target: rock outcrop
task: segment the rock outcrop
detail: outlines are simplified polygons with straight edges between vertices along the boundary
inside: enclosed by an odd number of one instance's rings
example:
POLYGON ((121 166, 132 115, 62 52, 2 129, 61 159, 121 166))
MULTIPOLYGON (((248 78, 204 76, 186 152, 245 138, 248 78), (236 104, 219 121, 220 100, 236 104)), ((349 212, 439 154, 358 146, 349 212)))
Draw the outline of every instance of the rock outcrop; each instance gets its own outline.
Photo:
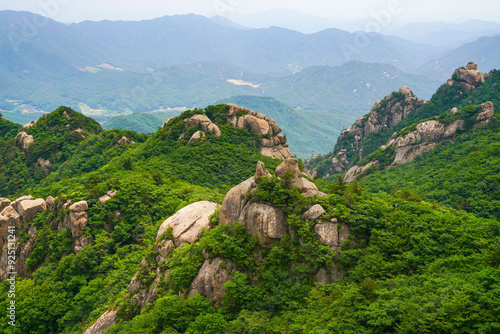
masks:
POLYGON ((175 118, 176 117, 171 117, 166 121, 165 121, 163 125, 160 127, 163 129, 167 126, 169 122, 175 118))
POLYGON ((257 162, 256 170, 255 179, 257 179, 262 176, 272 177, 270 176, 272 176, 270 172, 266 169, 264 163, 260 161, 257 162))
MULTIPOLYGON (((258 145, 260 151, 260 155, 275 158, 286 159, 291 157, 291 153, 285 137, 274 120, 252 110, 232 104, 228 104, 229 108, 224 125, 228 124, 233 127, 246 128, 261 136, 258 145)), ((199 127, 201 130, 191 135, 187 145, 200 141, 206 140, 206 135, 210 133, 220 138, 222 133, 218 125, 205 114, 197 114, 185 120, 186 124, 186 129, 199 127)), ((173 118, 171 118, 162 125, 162 128, 169 128, 169 124, 173 118)), ((182 140, 187 136, 184 132, 178 139, 182 140)))
POLYGON ((192 243, 198 240, 201 234, 203 228, 207 230, 210 229, 209 220, 210 216, 219 208, 219 205, 215 203, 206 201, 201 201, 189 205, 180 210, 163 222, 157 234, 157 239, 159 239, 170 226, 173 230, 174 245, 177 247, 185 243, 192 243))
POLYGON ((255 178, 252 177, 232 188, 226 195, 223 202, 219 212, 219 220, 221 225, 230 225, 239 220, 240 215, 244 208, 248 203, 246 196, 252 189, 256 188, 255 178))
MULTIPOLYGON (((257 185, 253 176, 230 190, 227 194, 219 211, 219 220, 221 225, 231 225, 236 222, 238 222, 247 227, 248 233, 261 239, 264 244, 270 244, 274 241, 283 237, 288 231, 285 224, 286 220, 283 210, 274 207, 265 203, 252 203, 248 201, 247 196, 257 185)), ((289 158, 284 161, 275 169, 275 177, 283 177, 287 172, 292 174, 291 182, 293 186, 298 188, 303 194, 307 194, 311 192, 318 192, 314 194, 322 194, 314 184, 303 177, 302 173, 299 168, 299 163, 297 159, 293 158, 289 158)), ((267 175, 271 175, 260 161, 257 166, 256 171, 256 176, 267 175)))
POLYGON ((206 140, 206 136, 204 132, 202 131, 198 131, 194 133, 190 139, 187 144, 188 146, 192 144, 193 143, 200 141, 204 141, 206 140))
MULTIPOLYGON (((141 261, 141 271, 137 272, 127 288, 127 298, 132 299, 141 309, 155 301, 161 280, 168 277, 175 269, 162 265, 177 247, 184 247, 199 240, 202 229, 210 229, 210 218, 219 206, 215 203, 203 201, 186 206, 164 221, 158 232, 155 247, 158 254, 155 259, 156 263, 152 263, 150 259, 141 261), (148 279, 153 277, 152 281, 145 283, 148 279)), ((287 215, 284 208, 274 206, 270 203, 252 201, 250 194, 257 186, 256 179, 272 176, 261 161, 256 165, 256 174, 233 188, 228 192, 218 213, 219 225, 231 225, 237 222, 245 226, 247 233, 261 240, 260 246, 271 247, 273 243, 287 236, 293 237, 298 232, 287 224, 287 215)), ((239 271, 249 275, 251 284, 259 284, 259 279, 246 269, 238 267, 234 261, 214 255, 206 249, 199 250, 197 256, 202 256, 204 260, 195 277, 191 282, 187 291, 180 289, 179 294, 188 297, 198 294, 220 303, 226 290, 225 283, 231 281, 235 272, 239 271)), ((316 225, 314 229, 321 244, 331 247, 336 252, 349 236, 349 226, 339 222, 337 218, 327 217, 325 209, 318 204, 310 207, 303 215, 303 219, 316 225)), ((287 175, 290 186, 310 192, 320 193, 313 184, 304 187, 304 173, 300 171, 297 159, 287 159, 276 169, 275 176, 279 178, 287 175)), ((316 281, 326 283, 337 282, 344 274, 335 267, 325 267, 316 274, 316 281)), ((115 323, 111 309, 101 317, 87 332, 107 328, 99 324, 105 322, 106 314, 111 314, 109 323, 115 323)), ((256 261, 262 261, 262 251, 252 255, 256 261)))
POLYGON ((465 68, 463 67, 456 70, 455 71, 451 79, 447 80, 447 86, 458 85, 462 86, 467 93, 470 93, 476 90, 477 86, 485 81, 486 75, 478 70, 478 64, 473 62, 469 62, 465 68))
POLYGON ((246 227, 249 234, 259 237, 266 244, 271 244, 274 240, 282 238, 284 234, 287 230, 285 226, 286 219, 282 210, 273 207, 264 203, 251 203, 246 198, 249 192, 256 187, 255 178, 253 177, 232 188, 227 194, 219 211, 219 225, 231 225, 236 222, 239 222, 246 227))
MULTIPOLYGON (((323 245, 329 247, 337 253, 341 247, 348 240, 350 232, 349 225, 339 222, 338 218, 334 217, 327 220, 323 220, 326 210, 318 204, 316 204, 303 214, 303 219, 311 223, 315 222, 314 229, 315 232, 318 236, 319 242, 323 245)), ((329 284, 340 281, 338 280, 345 276, 343 272, 334 266, 327 266, 320 269, 315 277, 315 281, 320 283, 329 284)))
POLYGON ((198 114, 197 114, 186 120, 186 123, 188 127, 194 127, 201 126, 203 130, 203 131, 211 133, 215 136, 220 137, 222 133, 218 126, 211 121, 206 115, 198 114))
MULTIPOLYGON (((91 242, 91 239, 87 238, 85 234, 85 230, 88 221, 87 216, 85 211, 89 209, 86 201, 77 202, 71 205, 68 202, 61 205, 56 205, 55 199, 50 196, 45 200, 41 198, 34 198, 30 195, 20 197, 13 201, 0 197, 0 280, 11 277, 14 273, 21 277, 25 277, 36 267, 30 268, 28 260, 32 255, 39 232, 37 228, 41 223, 44 229, 47 227, 52 230, 57 230, 60 225, 64 225, 67 229, 71 230, 75 247, 75 252, 77 252, 83 247, 91 242), (42 215, 43 221, 35 222, 42 212, 57 210, 57 206, 61 210, 59 213, 66 213, 62 210, 69 208, 70 212, 65 216, 58 214, 42 215), (13 260, 11 250, 15 255, 14 263, 10 262, 13 260)), ((31 265, 39 265, 32 262, 31 265)))
POLYGON ((6 278, 9 272, 15 272, 22 277, 26 275, 27 270, 26 261, 31 254, 37 232, 36 227, 30 224, 37 213, 47 210, 47 204, 43 199, 39 198, 35 199, 31 196, 23 196, 9 203, 7 200, 3 200, 4 206, 0 214, 0 279, 6 278), (9 268, 8 263, 8 251, 14 251, 16 255, 14 266, 9 268), (18 238, 21 231, 26 232, 29 237, 26 242, 20 242, 18 238))
POLYGON ((134 141, 130 139, 125 136, 123 136, 117 143, 118 145, 127 144, 132 144, 136 143, 134 141))
MULTIPOLYGON (((334 152, 326 156, 332 161, 330 165, 323 156, 318 164, 314 157, 310 166, 321 171, 324 176, 343 173, 359 161, 373 153, 373 148, 388 140, 391 134, 400 130, 399 123, 427 103, 427 101, 419 100, 408 87, 404 86, 382 99, 375 102, 368 114, 358 120, 351 126, 343 131, 337 142, 334 152), (373 145, 372 141, 376 141, 378 145, 373 145)), ((457 69, 447 83, 438 93, 443 94, 449 94, 448 89, 453 86, 461 86, 466 93, 471 93, 489 77, 485 74, 480 72, 476 63, 471 62, 464 67, 457 69)), ((451 93, 462 95, 462 91, 451 91, 451 93)), ((455 107, 451 112, 458 112, 455 107)), ((423 145, 421 151, 426 151, 423 145)), ((478 126, 482 123, 478 121, 478 126)), ((486 120, 489 117, 485 115, 486 120)))
POLYGON ((361 166, 354 166, 348 170, 344 176, 344 181, 348 183, 351 183, 355 181, 360 175, 371 167, 380 165, 378 161, 372 161, 365 165, 361 166))
POLYGON ((303 214, 303 219, 307 221, 313 221, 317 219, 326 213, 326 211, 321 205, 317 204, 313 206, 307 211, 303 214))
POLYGON ((289 158, 284 161, 276 168, 275 172, 275 176, 279 177, 283 177, 287 171, 292 172, 293 174, 292 184, 300 190, 303 194, 308 192, 310 190, 314 191, 318 191, 318 188, 310 181, 303 177, 303 173, 300 170, 299 165, 299 161, 294 158, 289 158))
POLYGON ((282 208, 277 208, 271 205, 264 203, 250 203, 244 207, 238 219, 241 224, 246 227, 247 231, 250 235, 258 237, 265 245, 271 245, 274 241, 282 239, 288 231, 286 224, 286 216, 282 208))
POLYGON ((6 198, 0 198, 0 212, 5 208, 10 205, 11 201, 10 199, 6 198))
POLYGON ((65 220, 67 223, 69 229, 72 233, 73 237, 75 241, 75 252, 77 253, 85 246, 90 244, 91 240, 86 237, 85 233, 84 233, 88 223, 88 217, 86 211, 88 209, 88 205, 86 201, 81 201, 73 204, 69 207, 70 213, 65 220))
POLYGON ((475 116, 475 127, 487 125, 494 114, 494 106, 492 102, 489 101, 481 105, 481 112, 475 116))
POLYGON ((273 119, 267 117, 261 113, 257 113, 249 109, 232 104, 227 104, 232 107, 229 111, 228 124, 237 127, 243 128, 247 127, 261 136, 262 136, 260 152, 261 156, 268 156, 274 158, 286 159, 291 157, 290 150, 280 129, 273 119))
POLYGON ((389 129, 397 125, 411 113, 428 101, 419 100, 407 86, 403 86, 396 91, 385 97, 382 101, 378 100, 376 101, 367 115, 359 119, 351 126, 344 130, 338 140, 336 150, 337 152, 332 160, 332 172, 343 173, 350 164, 363 159, 364 155, 362 143, 370 133, 377 132, 385 132, 389 129), (350 156, 351 160, 347 157, 350 156))
POLYGON ((26 153, 30 144, 34 143, 34 137, 31 135, 30 135, 24 131, 20 131, 16 136, 17 141, 18 141, 21 146, 22 150, 26 153))
POLYGON ((230 267, 234 267, 234 263, 228 259, 216 258, 212 260, 207 259, 199 271, 197 276, 192 282, 189 288, 188 297, 192 296, 198 293, 207 298, 220 302, 222 301, 222 296, 226 291, 224 284, 232 279, 230 267))
POLYGON ((22 216, 25 223, 28 223, 32 221, 36 213, 45 211, 47 208, 46 202, 43 199, 39 198, 38 199, 30 200, 25 200, 19 203, 17 209, 20 215, 22 216))
POLYGON ((112 190, 108 190, 106 194, 102 196, 98 199, 101 204, 104 204, 109 200, 114 197, 117 193, 117 191, 112 190))
MULTIPOLYGON (((202 229, 210 230, 209 218, 220 206, 216 203, 205 201, 201 201, 189 205, 183 208, 167 219, 161 225, 157 235, 156 249, 160 255, 156 259, 157 264, 163 263, 172 250, 176 247, 180 247, 185 244, 196 242, 200 238, 202 229), (170 237, 174 240, 167 239, 164 234, 170 228, 172 229, 170 237)), ((223 262, 230 264, 227 260, 216 259, 213 261, 207 261, 203 266, 189 288, 188 295, 199 293, 209 298, 220 299, 225 290, 223 284, 231 279, 226 272, 218 265, 223 262)), ((161 278, 170 275, 167 269, 164 273, 158 265, 156 269, 148 267, 146 260, 143 260, 140 265, 149 274, 155 274, 155 278, 152 283, 148 285, 144 284, 138 279, 139 273, 138 271, 127 288, 129 295, 140 308, 145 308, 148 303, 154 303, 161 278)), ((96 328, 101 328, 98 321, 93 326, 96 328)), ((112 311, 108 309, 107 313, 112 311)), ((105 313, 100 319, 106 315, 105 313)), ((87 331, 91 330, 91 326, 87 331)), ((114 318, 109 318, 114 321, 114 318)))
MULTIPOLYGON (((466 119, 457 119, 447 125, 439 120, 429 120, 418 123, 413 131, 405 131, 405 128, 400 135, 394 134, 388 142, 381 149, 391 154, 391 163, 386 167, 392 167, 412 161, 424 152, 442 143, 451 141, 456 137, 458 129, 464 129, 466 123, 466 119)), ((492 102, 487 102, 479 106, 480 110, 477 114, 472 116, 462 115, 462 117, 471 117, 468 121, 473 123, 473 128, 486 125, 494 114, 494 107, 492 102)), ((346 182, 351 183, 370 167, 379 165, 379 161, 375 160, 361 166, 354 166, 345 174, 344 179, 346 182)))
POLYGON ((50 169, 51 163, 50 161, 42 158, 43 157, 38 157, 37 162, 39 168, 41 168, 45 175, 48 175, 50 173, 50 169))
POLYGON ((116 324, 116 318, 117 314, 116 310, 109 310, 103 314, 95 323, 84 332, 84 334, 101 334, 107 330, 107 329, 116 324))

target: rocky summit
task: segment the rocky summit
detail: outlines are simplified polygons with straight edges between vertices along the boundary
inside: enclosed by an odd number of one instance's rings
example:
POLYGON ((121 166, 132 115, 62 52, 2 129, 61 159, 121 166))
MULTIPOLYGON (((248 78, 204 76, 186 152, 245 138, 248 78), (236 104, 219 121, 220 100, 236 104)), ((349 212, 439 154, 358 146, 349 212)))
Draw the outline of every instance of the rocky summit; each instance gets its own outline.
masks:
MULTIPOLYGON (((313 166, 311 172, 321 170, 323 176, 345 173, 352 168, 347 178, 352 181, 354 174, 358 174, 367 169, 368 165, 362 166, 356 165, 388 142, 391 137, 407 126, 424 118, 428 118, 456 108, 460 100, 465 101, 466 97, 471 94, 487 80, 492 76, 478 71, 478 64, 471 62, 455 71, 452 77, 443 85, 439 89, 430 101, 421 100, 415 96, 409 87, 405 86, 388 95, 382 100, 377 100, 373 105, 369 113, 358 120, 342 132, 332 153, 319 158, 325 160, 318 168, 318 163, 313 160, 307 162, 308 166, 313 166), (449 106, 450 100, 457 104, 449 106)), ((415 156, 410 155, 406 160, 398 156, 396 164, 405 161, 411 161, 415 156)), ((444 137, 451 135, 458 123, 449 128, 444 137)), ((374 167, 378 162, 370 162, 370 167, 374 167)), ((426 149, 422 145, 422 152, 426 149)), ((433 122, 426 125, 432 126, 433 122)))
MULTIPOLYGON (((386 163, 388 168, 413 161, 416 157, 428 150, 444 143, 454 140, 459 130, 463 130, 467 122, 472 128, 487 125, 494 114, 494 107, 492 102, 486 102, 478 107, 476 111, 472 116, 466 115, 469 119, 459 118, 460 113, 456 114, 453 121, 447 120, 445 122, 437 120, 430 120, 421 122, 394 134, 388 142, 379 149, 386 153, 390 157, 390 161, 386 163)), ((358 165, 351 168, 345 173, 345 181, 349 183, 354 181, 360 175, 369 168, 379 166, 380 161, 373 159, 364 165, 358 165)))
POLYGON ((359 119, 351 126, 342 132, 336 147, 337 153, 335 157, 331 161, 334 171, 342 174, 351 163, 348 159, 357 161, 361 160, 367 155, 363 151, 362 140, 370 140, 369 135, 373 133, 384 132, 397 125, 412 112, 427 101, 419 100, 408 87, 404 86, 381 100, 376 101, 367 115, 359 119))
MULTIPOLYGON (((222 121, 218 120, 219 124, 227 124, 233 127, 249 129, 259 136, 258 144, 260 153, 263 156, 280 159, 285 159, 291 157, 290 149, 280 127, 276 124, 274 120, 252 110, 232 104, 226 104, 229 108, 222 121)), ((184 120, 186 124, 186 129, 201 127, 201 130, 197 131, 189 138, 188 145, 198 141, 206 141, 206 133, 210 133, 216 137, 220 137, 222 132, 217 124, 205 114, 197 114, 184 120)), ((171 121, 175 118, 171 118, 163 124, 162 128, 168 131, 171 121)), ((186 133, 182 133, 178 140, 184 139, 186 133)))

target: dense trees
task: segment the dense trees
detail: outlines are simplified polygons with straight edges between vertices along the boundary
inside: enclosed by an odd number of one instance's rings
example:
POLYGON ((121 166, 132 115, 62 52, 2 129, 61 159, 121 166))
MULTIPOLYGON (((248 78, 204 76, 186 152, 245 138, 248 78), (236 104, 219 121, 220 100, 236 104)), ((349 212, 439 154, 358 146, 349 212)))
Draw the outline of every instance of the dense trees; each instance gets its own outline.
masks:
MULTIPOLYGON (((157 230, 165 219, 190 203, 205 200, 221 203, 227 190, 255 173, 256 160, 263 160, 271 171, 280 161, 259 156, 256 135, 249 130, 230 127, 220 123, 228 109, 224 106, 215 106, 200 110, 192 110, 171 121, 171 126, 148 136, 122 130, 102 131, 98 126, 65 108, 38 122, 28 131, 43 145, 26 155, 10 135, 0 142, 2 195, 14 196, 25 190, 38 197, 57 196, 57 203, 68 200, 87 200, 89 223, 84 233, 93 243, 74 254, 71 232, 56 227, 68 212, 63 208, 37 215, 34 221, 18 231, 23 242, 29 239, 27 231, 32 224, 38 230, 27 265, 28 276, 17 280, 17 326, 8 326, 5 316, 0 319, 0 333, 81 333, 106 310, 116 307, 119 321, 108 333, 497 333, 500 329, 500 270, 499 266, 500 224, 498 220, 498 127, 494 121, 490 127, 464 134, 451 146, 444 145, 409 164, 368 177, 363 184, 346 184, 340 176, 334 182, 316 181, 329 197, 305 198, 291 183, 292 175, 258 178, 256 188, 247 198, 281 207, 287 215, 287 226, 294 232, 268 246, 248 234, 243 225, 217 226, 217 215, 211 218, 211 229, 203 232, 199 242, 174 249, 163 265, 169 270, 169 275, 161 280, 157 301, 141 310, 126 294, 126 288, 136 272, 142 282, 149 283, 155 278, 138 264, 144 259, 152 265, 157 230), (219 304, 198 295, 188 298, 184 294, 204 261, 204 249, 210 258, 221 257, 232 261, 232 281, 226 283, 226 293, 219 304), (350 236, 339 252, 320 244, 314 229, 315 222, 304 220, 302 214, 314 204, 319 204, 327 211, 325 218, 336 217, 350 229, 350 236), (185 146, 190 135, 199 128, 185 129, 184 117, 204 112, 221 127, 221 138, 207 134, 207 141, 185 146), (319 269, 334 265, 346 276, 335 284, 314 283, 319 269), (50 174, 35 174, 39 169, 27 160, 33 151, 46 156, 55 166, 50 174), (109 191, 116 191, 116 195, 103 204, 97 199, 109 191), (64 112, 76 123, 67 132, 64 112), (69 137, 79 127, 85 134, 85 138, 69 137), (398 186, 404 179, 413 182, 407 187, 398 186), (368 191, 381 189, 388 192, 375 194, 368 191), (125 136, 129 141, 119 145, 118 141, 125 136), (53 154, 49 147, 66 152, 53 154)), ((7 308, 8 282, 0 283, 0 308, 7 308)))

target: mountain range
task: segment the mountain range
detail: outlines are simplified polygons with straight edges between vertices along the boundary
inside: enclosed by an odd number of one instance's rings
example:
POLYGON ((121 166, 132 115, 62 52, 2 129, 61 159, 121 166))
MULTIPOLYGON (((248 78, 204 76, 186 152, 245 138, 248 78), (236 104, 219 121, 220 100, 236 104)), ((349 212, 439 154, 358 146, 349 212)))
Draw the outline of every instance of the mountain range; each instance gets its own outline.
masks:
MULTIPOLYGON (((221 17, 211 19, 193 14, 161 17, 153 20, 136 22, 86 21, 76 24, 64 24, 27 12, 2 11, 0 15, 0 75, 4 78, 0 83, 0 107, 5 117, 20 121, 30 121, 38 118, 40 113, 65 105, 81 111, 101 122, 115 116, 141 112, 190 109, 237 96, 271 97, 297 111, 307 111, 311 117, 305 120, 304 129, 297 129, 299 136, 326 114, 331 113, 333 131, 328 140, 334 139, 343 128, 368 111, 373 101, 404 85, 409 85, 420 98, 429 99, 435 90, 465 58, 476 59, 483 70, 497 67, 498 59, 494 56, 499 44, 498 37, 484 37, 457 49, 421 44, 391 35, 354 33, 332 28, 309 34, 276 27, 249 29, 221 17)), ((297 148, 301 157, 327 152, 324 137, 318 137, 308 152, 303 145, 297 148)), ((475 22, 477 34, 496 29, 494 25, 475 22)), ((398 35, 414 36, 417 28, 408 27, 398 35)), ((447 27, 437 26, 428 31, 436 31, 447 27)), ((296 142, 311 142, 300 137, 296 142)))

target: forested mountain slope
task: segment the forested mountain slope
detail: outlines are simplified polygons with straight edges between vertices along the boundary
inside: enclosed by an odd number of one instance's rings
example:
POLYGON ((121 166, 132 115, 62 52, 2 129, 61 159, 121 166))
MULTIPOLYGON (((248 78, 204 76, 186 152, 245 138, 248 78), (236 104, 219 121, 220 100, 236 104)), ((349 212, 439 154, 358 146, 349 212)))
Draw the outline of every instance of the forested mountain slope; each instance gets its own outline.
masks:
MULTIPOLYGON (((337 147, 344 145, 333 161, 337 173, 345 171, 345 182, 351 182, 356 179, 373 191, 383 191, 397 193, 408 191, 414 192, 426 200, 434 201, 471 212, 481 217, 500 218, 499 206, 498 181, 499 170, 497 160, 500 152, 498 151, 499 117, 497 111, 500 94, 500 72, 494 71, 485 77, 484 84, 479 78, 477 87, 472 86, 458 76, 468 70, 457 70, 453 79, 436 94, 430 102, 424 103, 410 113, 396 126, 386 129, 377 124, 379 133, 368 134, 360 135, 356 138, 343 135, 337 147), (460 92, 456 95, 442 92, 446 89, 450 92, 460 92), (366 154, 360 149, 370 147, 366 154), (358 163, 346 163, 350 160, 358 163)), ((360 120, 345 133, 348 133, 360 124, 360 120)), ((373 112, 368 119, 375 119, 373 112)), ((405 107, 410 109, 411 103, 407 103, 405 107)), ((389 97, 394 99, 395 92, 389 97)))
POLYGON ((416 122, 451 111, 454 108, 461 108, 473 102, 479 104, 489 101, 495 103, 498 99, 498 75, 496 71, 486 74, 477 71, 477 64, 470 62, 467 66, 456 70, 452 78, 442 85, 432 97, 430 101, 421 100, 417 98, 409 88, 405 86, 387 96, 383 100, 375 102, 370 113, 357 120, 353 125, 343 131, 336 144, 333 152, 324 156, 320 156, 307 162, 309 171, 317 170, 320 175, 326 176, 338 173, 342 173, 386 143, 393 134, 416 122))
MULTIPOLYGON (((293 147, 289 147, 278 123, 267 115, 234 105, 224 104, 186 111, 166 121, 157 131, 147 136, 124 130, 103 130, 98 123, 64 106, 23 128, 1 120, 1 138, 0 241, 0 308, 15 306, 15 318, 0 317, 0 332, 5 333, 234 333, 383 333, 428 332, 496 333, 500 328, 500 266, 500 221, 422 200, 410 191, 372 194, 357 183, 313 181, 300 160, 291 157, 293 147), (9 264, 8 251, 16 253, 14 263, 9 264), (9 294, 15 276, 15 297, 9 294), (13 232, 17 242, 8 241, 13 232)), ((477 124, 478 102, 447 116, 464 119, 464 131, 477 124)), ((469 135, 497 134, 495 114, 475 132, 466 131, 454 143, 469 135)), ((491 78, 473 92, 479 100, 486 97, 494 103, 491 78)), ((442 192, 453 188, 442 182, 442 192)), ((471 170, 477 159, 470 160, 471 170)))

